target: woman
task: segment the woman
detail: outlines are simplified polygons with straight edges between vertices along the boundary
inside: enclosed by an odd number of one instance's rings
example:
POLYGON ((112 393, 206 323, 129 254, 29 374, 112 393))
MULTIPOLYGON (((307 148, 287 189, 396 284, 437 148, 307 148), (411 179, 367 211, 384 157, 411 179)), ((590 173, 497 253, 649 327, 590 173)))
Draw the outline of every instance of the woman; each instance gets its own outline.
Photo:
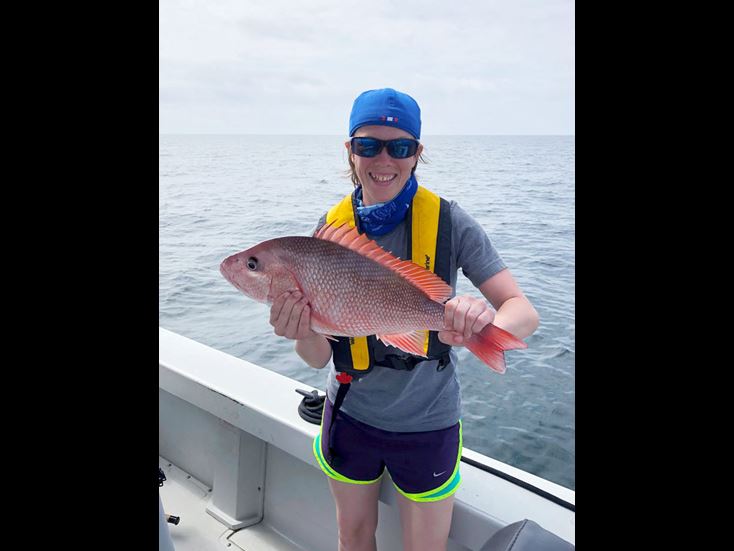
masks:
POLYGON ((416 183, 415 170, 423 148, 420 142, 420 108, 412 97, 391 88, 366 91, 355 99, 350 117, 349 140, 345 142, 355 190, 320 218, 317 229, 327 223, 349 223, 394 255, 424 265, 456 289, 456 278, 459 267, 485 298, 458 295, 446 303, 445 330, 426 334, 425 357, 411 356, 372 337, 330 340, 310 330, 309 304, 299 293, 284 293, 272 303, 270 319, 276 334, 295 340, 295 351, 313 368, 323 368, 334 358, 328 379, 322 429, 314 445, 315 454, 328 478, 336 505, 340 551, 375 550, 380 481, 386 468, 397 490, 405 550, 441 550, 446 548, 456 490, 460 483, 459 461, 461 454, 461 403, 454 348, 491 322, 522 339, 532 334, 538 326, 538 316, 478 223, 452 201, 441 198, 416 183))

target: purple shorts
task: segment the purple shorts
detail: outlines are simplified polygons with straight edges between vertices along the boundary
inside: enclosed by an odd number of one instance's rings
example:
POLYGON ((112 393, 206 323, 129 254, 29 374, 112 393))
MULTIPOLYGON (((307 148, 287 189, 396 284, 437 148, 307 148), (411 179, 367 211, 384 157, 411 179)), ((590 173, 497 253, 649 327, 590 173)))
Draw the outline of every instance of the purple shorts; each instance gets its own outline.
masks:
POLYGON ((444 499, 454 494, 458 488, 461 480, 459 469, 462 447, 461 421, 446 429, 422 432, 393 432, 381 430, 361 422, 339 411, 330 434, 328 430, 331 421, 333 404, 326 398, 320 434, 314 440, 314 453, 322 469, 329 477, 342 482, 357 484, 375 483, 387 469, 397 490, 405 497, 417 502, 430 502, 444 499), (332 458, 329 449, 330 443, 334 454, 332 458))

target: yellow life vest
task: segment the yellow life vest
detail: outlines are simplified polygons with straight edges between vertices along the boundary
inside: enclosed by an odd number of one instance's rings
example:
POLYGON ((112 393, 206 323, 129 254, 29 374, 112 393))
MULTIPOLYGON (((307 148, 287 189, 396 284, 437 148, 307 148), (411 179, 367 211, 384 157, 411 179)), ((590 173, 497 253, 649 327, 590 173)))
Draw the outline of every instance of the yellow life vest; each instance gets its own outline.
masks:
MULTIPOLYGON (((446 200, 419 185, 407 214, 408 226, 409 260, 435 273, 450 285, 451 233, 450 205, 446 200)), ((373 335, 361 337, 340 337, 337 342, 331 341, 334 363, 337 370, 355 375, 368 373, 375 366, 375 350, 386 347, 373 335)), ((345 197, 328 211, 325 223, 348 224, 362 233, 356 213, 356 201, 353 192, 345 197)), ((450 347, 438 340, 436 332, 425 330, 424 352, 428 358, 440 358, 445 366, 450 347)), ((400 369, 412 369, 417 362, 426 359, 414 356, 412 362, 397 361, 393 360, 378 365, 400 369)))

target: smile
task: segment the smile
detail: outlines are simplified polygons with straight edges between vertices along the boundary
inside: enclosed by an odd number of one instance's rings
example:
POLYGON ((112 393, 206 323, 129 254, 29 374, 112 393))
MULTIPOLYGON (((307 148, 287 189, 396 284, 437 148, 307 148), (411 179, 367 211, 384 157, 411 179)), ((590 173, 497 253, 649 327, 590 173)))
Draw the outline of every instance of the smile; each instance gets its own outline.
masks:
POLYGON ((397 177, 397 174, 385 175, 381 175, 370 173, 370 177, 377 182, 383 183, 387 183, 392 181, 393 180, 397 177))

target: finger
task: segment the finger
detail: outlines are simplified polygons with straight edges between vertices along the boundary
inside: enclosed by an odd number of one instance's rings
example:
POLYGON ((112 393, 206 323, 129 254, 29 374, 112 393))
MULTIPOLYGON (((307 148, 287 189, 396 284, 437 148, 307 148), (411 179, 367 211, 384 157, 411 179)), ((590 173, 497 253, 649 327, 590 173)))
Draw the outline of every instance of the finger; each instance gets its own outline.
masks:
POLYGON ((295 302, 293 306, 285 328, 285 336, 291 339, 295 339, 297 335, 300 319, 302 315, 303 309, 307 302, 305 298, 303 297, 295 302))
POLYGON ((445 303, 444 318, 444 326, 447 330, 451 330, 453 328, 455 312, 460 300, 459 297, 456 297, 445 303))
POLYGON ((463 346, 463 336, 454 332, 450 331, 439 331, 438 336, 439 340, 445 344, 452 346, 463 346))
POLYGON ((284 336, 295 304, 300 298, 300 292, 294 292, 287 297, 279 314, 275 322, 275 331, 277 335, 284 336))
POLYGON ((301 314, 298 326, 297 338, 304 338, 310 335, 312 331, 310 327, 310 307, 308 303, 306 303, 301 314))
POLYGON ((283 306, 290 293, 291 292, 286 292, 276 297, 272 304, 270 312, 270 318, 269 322, 271 325, 275 325, 276 321, 280 315, 283 306))
POLYGON ((466 316, 472 304, 472 303, 466 300, 461 300, 457 306, 456 310, 454 314, 453 323, 453 331, 460 334, 464 333, 466 325, 466 316))
MULTIPOLYGON (((474 330, 474 326, 477 320, 486 309, 486 303, 481 300, 474 300, 466 314, 464 331, 463 332, 465 339, 469 339, 474 332, 479 332, 474 330)), ((483 327, 482 325, 479 330, 483 327)))
POLYGON ((474 322, 472 326, 472 333, 480 333, 487 325, 491 324, 494 320, 495 314, 494 310, 487 308, 480 314, 474 322))
POLYGON ((280 313, 286 300, 288 299, 295 290, 295 289, 281 294, 277 296, 270 307, 270 325, 275 325, 276 321, 280 317, 280 313))

